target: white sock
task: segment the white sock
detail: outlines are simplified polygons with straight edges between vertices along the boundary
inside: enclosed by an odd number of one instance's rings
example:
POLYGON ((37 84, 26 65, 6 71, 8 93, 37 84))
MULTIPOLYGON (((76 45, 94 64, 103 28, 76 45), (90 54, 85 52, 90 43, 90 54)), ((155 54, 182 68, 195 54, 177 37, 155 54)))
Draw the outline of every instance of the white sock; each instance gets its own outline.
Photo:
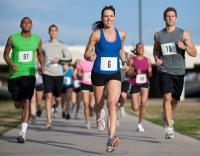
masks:
POLYGON ((29 123, 22 123, 21 126, 21 130, 25 135, 27 130, 28 124, 29 123))

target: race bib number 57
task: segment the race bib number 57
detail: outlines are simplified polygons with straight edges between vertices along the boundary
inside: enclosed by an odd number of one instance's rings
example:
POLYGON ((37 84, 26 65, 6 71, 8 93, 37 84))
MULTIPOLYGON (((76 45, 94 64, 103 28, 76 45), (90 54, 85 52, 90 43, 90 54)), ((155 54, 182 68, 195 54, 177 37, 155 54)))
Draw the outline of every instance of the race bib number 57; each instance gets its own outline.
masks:
POLYGON ((31 62, 32 60, 32 56, 33 52, 31 51, 20 51, 19 54, 19 58, 18 62, 31 62))
POLYGON ((136 77, 136 83, 138 84, 142 84, 147 82, 147 78, 146 74, 138 74, 136 77))
POLYGON ((116 71, 117 69, 117 57, 101 57, 101 59, 100 70, 105 71, 116 71))

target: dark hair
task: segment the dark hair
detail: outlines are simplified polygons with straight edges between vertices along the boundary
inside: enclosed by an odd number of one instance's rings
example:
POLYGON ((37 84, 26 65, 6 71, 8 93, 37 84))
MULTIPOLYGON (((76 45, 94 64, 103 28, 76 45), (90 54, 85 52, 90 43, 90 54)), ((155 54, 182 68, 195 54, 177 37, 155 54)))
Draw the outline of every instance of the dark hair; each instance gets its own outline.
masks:
POLYGON ((172 11, 175 13, 175 14, 177 18, 177 13, 176 9, 172 7, 169 7, 164 11, 163 16, 165 19, 167 12, 172 11))
POLYGON ((32 24, 32 22, 31 18, 27 17, 23 17, 21 20, 20 25, 21 28, 23 22, 25 21, 23 20, 29 19, 27 20, 31 21, 32 24))
POLYGON ((48 30, 50 34, 51 28, 55 27, 53 28, 56 28, 57 32, 58 31, 58 27, 54 24, 51 24, 53 25, 50 25, 48 29, 48 30))
POLYGON ((134 48, 134 49, 130 51, 134 54, 137 54, 137 50, 136 50, 139 45, 145 45, 141 42, 138 42, 134 48))
MULTIPOLYGON (((102 21, 97 21, 93 23, 92 26, 92 30, 100 29, 104 27, 104 25, 102 21)), ((102 9, 101 14, 101 19, 103 17, 105 9, 106 10, 112 10, 114 13, 115 16, 115 9, 111 4, 110 6, 106 6, 102 9)))

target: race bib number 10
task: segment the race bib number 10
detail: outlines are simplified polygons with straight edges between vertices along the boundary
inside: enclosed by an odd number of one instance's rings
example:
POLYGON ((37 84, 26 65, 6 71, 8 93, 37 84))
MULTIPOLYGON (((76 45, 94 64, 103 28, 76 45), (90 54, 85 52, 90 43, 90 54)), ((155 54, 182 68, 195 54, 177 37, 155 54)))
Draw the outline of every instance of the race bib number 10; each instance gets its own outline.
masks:
POLYGON ((20 51, 19 53, 19 57, 18 62, 31 62, 32 61, 32 57, 33 53, 32 51, 20 51))
POLYGON ((116 71, 117 69, 117 57, 101 57, 101 59, 100 70, 105 71, 116 71))
POLYGON ((173 43, 169 43, 161 44, 162 54, 165 55, 170 55, 177 54, 176 46, 174 42, 173 43))

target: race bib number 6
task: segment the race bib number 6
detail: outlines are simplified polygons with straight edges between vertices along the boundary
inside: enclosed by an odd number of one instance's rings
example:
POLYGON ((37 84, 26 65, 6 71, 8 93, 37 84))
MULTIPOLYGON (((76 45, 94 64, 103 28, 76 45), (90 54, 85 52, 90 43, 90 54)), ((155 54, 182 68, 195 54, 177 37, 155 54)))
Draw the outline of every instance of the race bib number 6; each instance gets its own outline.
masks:
POLYGON ((18 62, 31 62, 32 60, 32 56, 33 52, 31 51, 20 51, 19 53, 19 57, 18 62))
POLYGON ((117 69, 117 57, 101 57, 101 59, 100 70, 105 71, 116 71, 117 69))

